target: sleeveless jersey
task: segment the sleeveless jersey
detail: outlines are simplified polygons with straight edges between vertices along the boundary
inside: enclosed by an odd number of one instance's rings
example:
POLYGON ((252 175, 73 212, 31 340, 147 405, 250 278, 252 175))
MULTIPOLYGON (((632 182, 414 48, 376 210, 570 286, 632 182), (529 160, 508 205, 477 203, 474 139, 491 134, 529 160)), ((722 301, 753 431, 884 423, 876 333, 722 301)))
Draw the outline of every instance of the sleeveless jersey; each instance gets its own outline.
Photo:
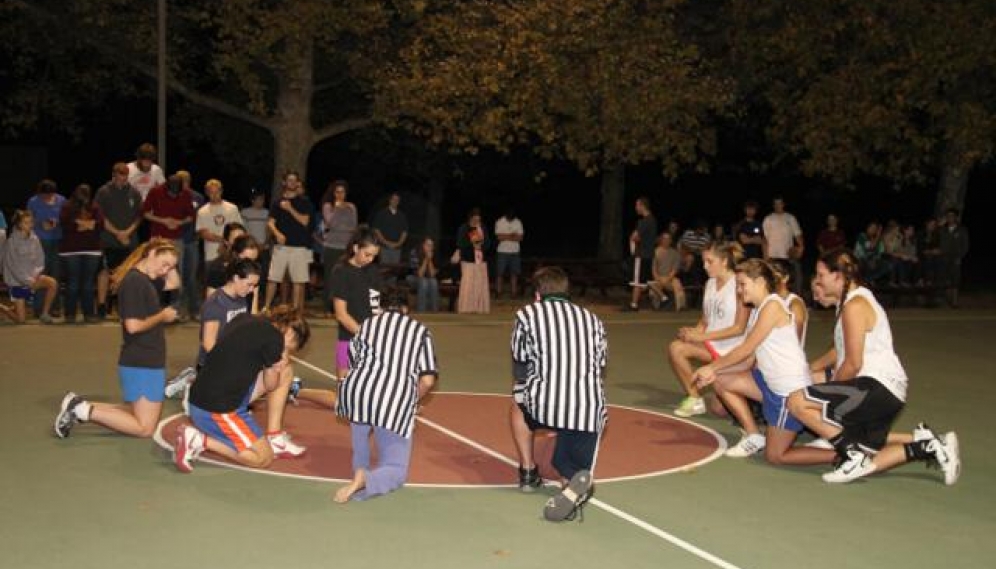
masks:
MULTIPOLYGON (((884 310, 874 297, 873 293, 864 287, 858 287, 847 294, 841 307, 856 297, 863 297, 873 308, 876 318, 875 324, 871 331, 866 333, 864 344, 863 364, 857 375, 870 377, 880 382, 897 398, 905 402, 907 393, 908 379, 905 371, 893 347, 893 340, 888 319, 884 310)), ((834 342, 837 355, 836 367, 839 368, 846 357, 842 322, 839 317, 834 330, 834 342)))

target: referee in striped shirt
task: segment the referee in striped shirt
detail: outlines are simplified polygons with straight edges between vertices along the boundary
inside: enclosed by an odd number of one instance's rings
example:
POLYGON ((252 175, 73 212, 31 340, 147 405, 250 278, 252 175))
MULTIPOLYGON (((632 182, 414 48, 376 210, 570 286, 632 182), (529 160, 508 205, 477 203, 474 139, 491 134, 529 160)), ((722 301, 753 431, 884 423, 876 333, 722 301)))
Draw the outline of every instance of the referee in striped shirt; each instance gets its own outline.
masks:
POLYGON ((593 313, 571 302, 567 297, 569 286, 567 274, 560 267, 543 267, 532 276, 538 300, 516 312, 511 345, 515 381, 513 394, 516 405, 512 406, 511 417, 512 429, 519 458, 519 488, 529 493, 543 484, 533 458, 533 431, 539 428, 557 431, 557 436, 553 456, 553 465, 565 480, 572 479, 577 472, 592 468, 599 435, 606 422, 603 372, 607 359, 607 341, 603 323, 593 313))
POLYGON ((412 434, 418 402, 434 385, 437 375, 436 359, 431 335, 424 325, 407 316, 407 289, 391 286, 381 296, 383 312, 365 320, 351 342, 349 350, 350 370, 340 387, 336 413, 351 422, 354 477, 350 483, 340 488, 333 497, 337 503, 347 503, 350 499, 361 500, 390 492, 402 486, 407 478, 412 446, 412 434), (372 430, 378 451, 378 465, 371 469, 369 436, 372 430))

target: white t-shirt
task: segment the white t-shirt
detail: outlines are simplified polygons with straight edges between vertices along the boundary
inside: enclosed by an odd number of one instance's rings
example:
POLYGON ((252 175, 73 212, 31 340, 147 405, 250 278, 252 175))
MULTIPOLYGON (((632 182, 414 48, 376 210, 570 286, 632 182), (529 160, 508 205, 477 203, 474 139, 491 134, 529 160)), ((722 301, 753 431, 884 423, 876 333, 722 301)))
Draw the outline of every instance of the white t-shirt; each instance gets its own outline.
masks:
POLYGON ((787 213, 771 213, 763 220, 763 230, 768 246, 768 254, 771 259, 789 259, 789 249, 794 245, 794 239, 803 233, 794 215, 787 213))
MULTIPOLYGON (((224 227, 229 223, 235 222, 244 223, 237 206, 224 200, 218 204, 207 203, 198 210, 195 228, 199 234, 203 228, 220 237, 223 236, 224 227)), ((210 262, 218 257, 219 242, 204 240, 205 262, 210 262)))
MULTIPOLYGON (((524 234, 522 223, 517 217, 510 221, 504 216, 497 220, 495 227, 495 234, 517 234, 521 236, 524 234)), ((520 253, 520 241, 499 241, 496 250, 499 253, 520 253)))
POLYGON ((152 188, 167 183, 162 169, 158 165, 152 164, 150 170, 146 172, 141 171, 138 167, 137 162, 132 162, 128 164, 129 173, 128 180, 133 187, 138 190, 144 200, 152 188))

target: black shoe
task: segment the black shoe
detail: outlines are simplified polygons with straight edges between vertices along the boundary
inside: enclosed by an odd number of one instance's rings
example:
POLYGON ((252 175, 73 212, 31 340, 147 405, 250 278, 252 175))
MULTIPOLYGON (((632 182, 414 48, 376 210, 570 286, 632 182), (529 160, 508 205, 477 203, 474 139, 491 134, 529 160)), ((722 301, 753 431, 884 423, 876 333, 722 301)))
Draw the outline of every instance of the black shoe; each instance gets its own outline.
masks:
POLYGON ((531 493, 536 489, 542 487, 543 481, 539 474, 537 466, 527 470, 519 466, 519 480, 518 484, 520 491, 527 493, 531 493))
POLYGON ((639 310, 639 306, 635 306, 631 304, 627 304, 622 307, 621 311, 624 312, 638 312, 639 310))
POLYGON ((591 497, 593 490, 593 481, 590 471, 582 470, 575 473, 565 487, 559 493, 548 500, 544 508, 544 517, 549 521, 557 522, 564 521, 571 521, 577 518, 583 522, 583 507, 591 497))
POLYGON ((79 404, 83 402, 83 399, 73 392, 68 392, 64 397, 60 405, 60 409, 54 422, 54 430, 57 437, 64 438, 68 437, 74 424, 81 421, 75 413, 75 409, 79 404))

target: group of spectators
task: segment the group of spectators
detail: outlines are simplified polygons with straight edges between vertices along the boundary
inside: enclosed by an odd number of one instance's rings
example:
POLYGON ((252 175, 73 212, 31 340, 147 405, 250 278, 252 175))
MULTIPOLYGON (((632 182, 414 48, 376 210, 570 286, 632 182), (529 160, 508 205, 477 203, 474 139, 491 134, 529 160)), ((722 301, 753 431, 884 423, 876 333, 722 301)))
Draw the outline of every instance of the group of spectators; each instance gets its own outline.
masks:
MULTIPOLYGON (((760 218, 758 202, 745 201, 743 218, 728 227, 721 223, 710 225, 702 219, 683 231, 677 221, 671 221, 660 234, 648 198, 642 197, 636 201, 637 224, 629 237, 632 262, 632 296, 625 310, 638 310, 645 291, 655 309, 668 304, 680 311, 687 303, 687 288, 700 290, 706 279, 701 253, 712 243, 736 242, 743 248, 745 258, 785 261, 791 269, 796 293, 806 292, 802 261, 806 254, 806 238, 797 218, 787 211, 784 198, 774 197, 770 213, 760 218)), ((913 224, 903 225, 892 219, 884 226, 877 220, 869 221, 865 229, 851 241, 842 229, 837 214, 828 214, 825 227, 817 233, 814 243, 818 256, 837 249, 848 249, 854 254, 869 285, 876 287, 924 287, 944 291, 950 306, 957 306, 962 261, 969 251, 969 231, 961 224, 958 210, 949 209, 942 217, 926 219, 920 231, 913 224)))
MULTIPOLYGON (((177 267, 181 287, 168 298, 182 321, 198 317, 205 294, 223 285, 224 267, 236 258, 259 261, 265 273, 254 301, 258 310, 272 305, 279 290, 282 301, 302 310, 308 285, 321 280, 323 312, 332 315, 331 273, 360 225, 357 207, 347 199, 348 183, 342 179, 331 182, 315 208, 297 172, 287 173, 269 202, 265 193, 253 191, 250 205, 240 208, 224 198, 224 186, 219 179, 206 180, 202 192, 194 188, 189 172, 181 170, 167 177, 156 161, 156 148, 143 143, 131 163, 119 162, 111 167, 111 179, 95 190, 89 184, 78 184, 66 198, 53 180, 43 179, 23 208, 15 211, 9 226, 0 211, 0 267, 11 304, 0 302, 1 313, 16 322, 25 322, 30 311, 43 323, 52 323, 61 310, 65 323, 102 321, 111 309, 114 297, 110 276, 139 244, 155 236, 172 242, 180 254, 177 267)), ((440 282, 459 282, 459 312, 489 312, 491 283, 487 264, 493 265, 495 291, 502 293, 502 276, 507 274, 512 296, 519 294, 521 222, 510 210, 496 224, 492 233, 482 222, 479 210, 472 210, 457 232, 453 254, 440 258, 432 236, 410 244, 408 218, 400 208, 401 194, 392 192, 385 207, 374 212, 367 221, 380 248, 378 262, 391 279, 401 278, 415 292, 417 311, 439 310, 440 282)))

